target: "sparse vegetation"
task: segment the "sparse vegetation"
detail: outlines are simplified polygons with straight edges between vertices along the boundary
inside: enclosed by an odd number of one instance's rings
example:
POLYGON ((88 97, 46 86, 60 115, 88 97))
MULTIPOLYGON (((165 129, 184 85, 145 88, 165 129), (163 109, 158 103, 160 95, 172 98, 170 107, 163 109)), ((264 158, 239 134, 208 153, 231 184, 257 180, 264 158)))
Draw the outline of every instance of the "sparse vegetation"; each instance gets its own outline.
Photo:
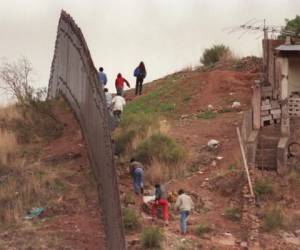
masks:
POLYGON ((208 49, 205 49, 201 58, 200 61, 204 66, 212 66, 223 58, 230 55, 231 53, 230 48, 222 44, 218 44, 220 45, 215 45, 208 49))
POLYGON ((228 208, 226 209, 224 214, 225 218, 226 218, 232 221, 240 221, 241 219, 242 214, 241 213, 241 209, 239 208, 235 208, 236 207, 232 208, 228 208))
POLYGON ((274 206, 265 213, 264 220, 263 229, 267 231, 272 231, 277 229, 283 226, 284 220, 284 218, 282 210, 278 207, 274 206))
POLYGON ((129 231, 138 229, 140 225, 140 219, 136 211, 132 208, 128 208, 130 207, 126 208, 123 208, 122 210, 123 218, 123 222, 125 229, 129 231))
POLYGON ((161 249, 162 245, 162 241, 164 237, 164 233, 161 228, 152 226, 144 229, 141 235, 141 238, 142 246, 147 249, 161 249))
POLYGON ((257 198, 263 198, 269 195, 272 195, 274 191, 273 192, 273 187, 272 183, 268 180, 266 179, 262 179, 264 180, 260 180, 255 183, 254 188, 255 196, 256 194, 257 198))
POLYGON ((200 237, 204 236, 206 234, 211 232, 212 230, 208 225, 204 224, 200 224, 196 226, 195 231, 196 235, 200 237))
POLYGON ((204 119, 206 120, 215 118, 217 114, 215 112, 211 111, 206 111, 204 112, 203 112, 197 115, 198 118, 200 119, 204 119))
POLYGON ((185 153, 182 147, 171 138, 168 136, 161 133, 155 133, 141 143, 137 148, 134 154, 137 159, 145 163, 151 163, 152 159, 156 159, 165 163, 173 164, 177 164, 185 158, 185 153))

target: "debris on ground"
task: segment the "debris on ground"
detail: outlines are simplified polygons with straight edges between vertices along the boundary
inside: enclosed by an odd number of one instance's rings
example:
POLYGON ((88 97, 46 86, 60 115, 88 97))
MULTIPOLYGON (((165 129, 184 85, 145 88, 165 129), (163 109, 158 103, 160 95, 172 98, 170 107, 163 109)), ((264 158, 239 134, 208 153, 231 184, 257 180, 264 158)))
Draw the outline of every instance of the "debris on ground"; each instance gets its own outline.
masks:
POLYGON ((43 213, 45 209, 43 208, 32 208, 24 218, 28 220, 38 217, 43 213))

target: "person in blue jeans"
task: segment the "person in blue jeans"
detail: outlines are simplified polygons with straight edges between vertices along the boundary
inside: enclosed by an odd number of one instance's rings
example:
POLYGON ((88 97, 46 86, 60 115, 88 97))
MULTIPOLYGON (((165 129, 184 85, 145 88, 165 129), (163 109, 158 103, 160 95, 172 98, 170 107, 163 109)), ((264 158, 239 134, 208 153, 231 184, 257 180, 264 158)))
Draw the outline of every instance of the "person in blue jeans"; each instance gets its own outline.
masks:
POLYGON ((130 173, 132 177, 133 181, 133 185, 134 191, 136 194, 143 194, 144 178, 144 172, 142 163, 138 162, 133 157, 130 161, 130 173))
POLYGON ((180 228, 181 234, 186 234, 187 232, 187 223, 190 213, 194 208, 194 204, 190 196, 184 193, 186 192, 182 189, 181 188, 178 192, 179 197, 178 195, 175 205, 175 207, 180 213, 180 228))

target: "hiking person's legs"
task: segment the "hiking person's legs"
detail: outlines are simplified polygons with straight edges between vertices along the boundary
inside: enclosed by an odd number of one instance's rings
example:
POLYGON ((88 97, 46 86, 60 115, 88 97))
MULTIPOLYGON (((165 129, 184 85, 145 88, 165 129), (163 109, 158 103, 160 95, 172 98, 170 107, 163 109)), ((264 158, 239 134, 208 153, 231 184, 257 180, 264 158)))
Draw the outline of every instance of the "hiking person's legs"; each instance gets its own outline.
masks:
POLYGON ((165 199, 160 199, 158 202, 161 207, 162 207, 163 217, 164 221, 167 222, 169 221, 169 205, 167 200, 165 199))
POLYGON ((189 215, 189 211, 180 211, 180 229, 182 234, 185 234, 187 231, 187 220, 189 215))
POLYGON ((121 111, 119 110, 114 110, 113 112, 115 120, 118 122, 120 122, 121 116, 121 111))
POLYGON ((137 76, 136 80, 135 93, 135 95, 138 95, 139 89, 139 79, 137 76))
POLYGON ((121 94, 119 95, 123 96, 123 88, 117 88, 116 91, 117 89, 117 94, 121 94))
POLYGON ((138 87, 139 91, 139 95, 143 94, 142 93, 143 82, 143 78, 140 78, 139 81, 139 86, 138 87))
POLYGON ((151 205, 151 211, 152 219, 154 219, 157 215, 158 203, 154 201, 151 205))

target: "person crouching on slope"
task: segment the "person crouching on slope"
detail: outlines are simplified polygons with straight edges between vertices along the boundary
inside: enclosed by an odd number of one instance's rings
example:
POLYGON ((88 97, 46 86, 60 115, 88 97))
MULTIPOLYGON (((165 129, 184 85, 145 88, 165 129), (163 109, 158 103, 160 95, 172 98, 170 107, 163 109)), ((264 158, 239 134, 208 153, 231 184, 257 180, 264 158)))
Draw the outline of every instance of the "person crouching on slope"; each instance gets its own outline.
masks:
POLYGON ((118 94, 113 98, 111 102, 112 102, 112 108, 114 117, 118 123, 121 119, 121 115, 123 111, 124 105, 125 107, 126 102, 124 97, 122 97, 120 93, 116 93, 118 94))
POLYGON ((159 206, 162 207, 163 218, 166 226, 167 224, 168 226, 169 218, 169 205, 167 200, 167 196, 165 188, 159 184, 155 184, 155 200, 152 204, 151 210, 153 219, 155 218, 157 214, 157 210, 159 206))
POLYGON ((134 191, 136 194, 143 194, 144 178, 144 172, 142 163, 138 162, 133 157, 130 161, 130 173, 132 177, 133 181, 133 185, 134 191))
POLYGON ((123 96, 124 83, 124 81, 129 88, 130 88, 130 84, 129 83, 126 79, 122 77, 121 73, 118 73, 117 77, 115 81, 115 85, 117 93, 117 94, 121 94, 119 95, 123 96))
POLYGON ((190 196, 184 193, 186 192, 182 189, 181 188, 178 192, 179 197, 178 195, 175 205, 175 208, 180 211, 180 228, 181 234, 186 234, 187 230, 187 221, 191 211, 192 210, 194 209, 194 204, 190 196))

